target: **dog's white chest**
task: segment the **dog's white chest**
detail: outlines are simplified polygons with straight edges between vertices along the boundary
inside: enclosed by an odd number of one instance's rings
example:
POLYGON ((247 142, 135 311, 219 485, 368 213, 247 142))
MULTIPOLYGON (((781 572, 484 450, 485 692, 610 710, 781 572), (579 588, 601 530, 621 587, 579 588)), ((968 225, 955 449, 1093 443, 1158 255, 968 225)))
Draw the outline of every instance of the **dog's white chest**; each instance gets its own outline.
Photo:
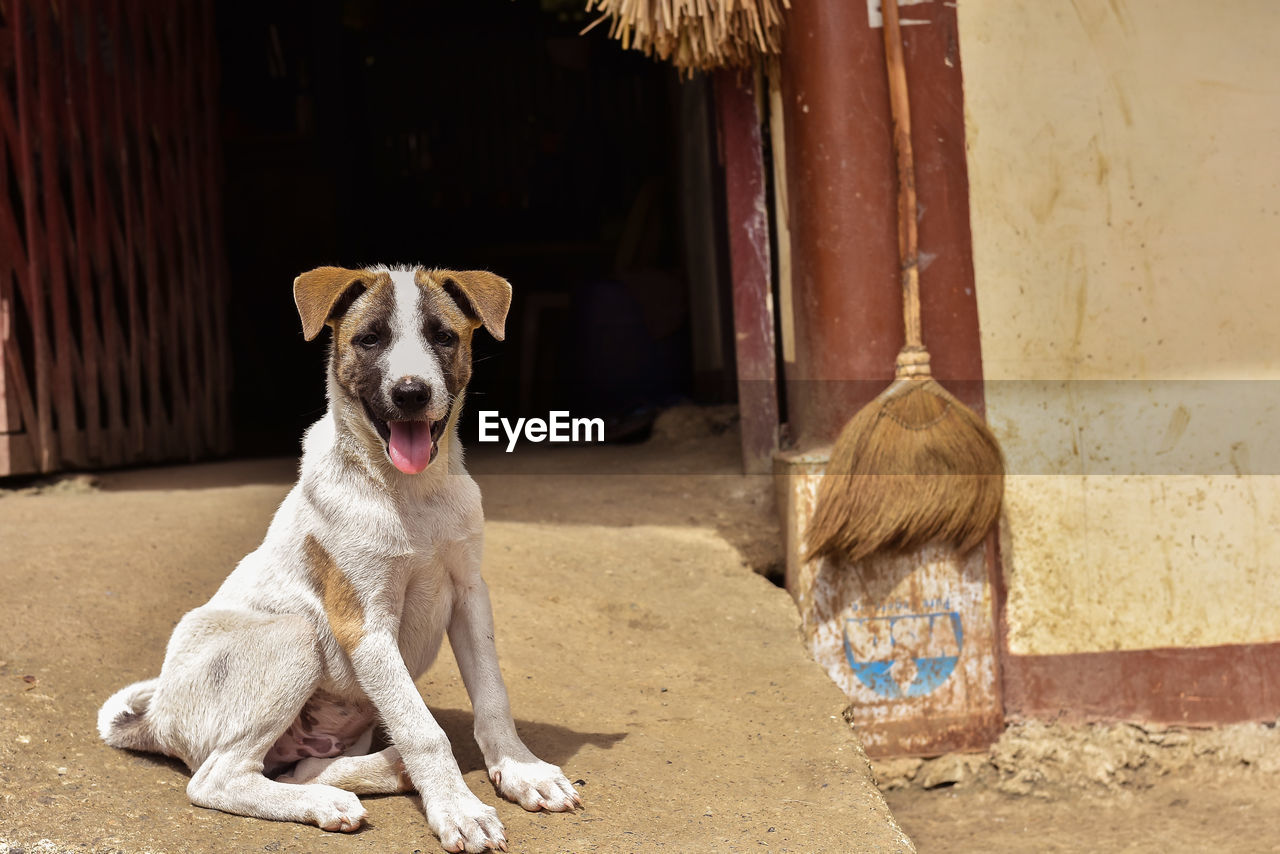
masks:
POLYGON ((437 655, 451 616, 455 598, 452 582, 439 557, 435 555, 411 573, 406 588, 398 635, 398 645, 408 670, 415 679, 428 669, 437 655))

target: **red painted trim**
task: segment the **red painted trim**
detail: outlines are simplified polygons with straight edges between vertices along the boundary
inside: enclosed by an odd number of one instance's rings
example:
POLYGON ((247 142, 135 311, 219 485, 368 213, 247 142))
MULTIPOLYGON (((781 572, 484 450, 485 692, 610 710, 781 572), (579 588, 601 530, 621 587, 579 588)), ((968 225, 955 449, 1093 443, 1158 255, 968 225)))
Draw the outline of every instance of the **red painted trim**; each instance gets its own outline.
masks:
POLYGON ((1162 724, 1213 725, 1250 721, 1275 721, 1280 715, 1280 642, 1191 648, 1170 648, 1055 655, 1007 655, 1004 662, 1006 713, 1013 718, 1060 718, 1071 721, 1130 720, 1162 724))
POLYGON ((999 533, 1001 521, 988 534, 984 542, 987 578, 991 592, 991 617, 994 629, 994 646, 996 693, 999 698, 1002 715, 1008 715, 1008 700, 1006 670, 1009 653, 1009 634, 1007 618, 1007 585, 1004 575, 999 533))
POLYGON ((726 205, 733 286, 733 307, 742 447, 745 472, 758 474, 772 472, 773 456, 778 447, 779 420, 773 310, 771 295, 771 260, 761 126, 754 81, 744 73, 722 70, 715 75, 715 94, 724 160, 726 205))

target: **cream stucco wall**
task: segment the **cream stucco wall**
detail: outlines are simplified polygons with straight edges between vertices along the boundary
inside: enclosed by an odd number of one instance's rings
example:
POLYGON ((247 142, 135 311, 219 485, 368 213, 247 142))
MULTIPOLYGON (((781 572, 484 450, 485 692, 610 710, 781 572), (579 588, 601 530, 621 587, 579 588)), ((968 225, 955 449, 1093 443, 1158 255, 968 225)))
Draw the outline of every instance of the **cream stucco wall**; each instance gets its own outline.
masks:
POLYGON ((1280 641, 1280 47, 1280 4, 1263 0, 1204 3, 1197 0, 960 0, 958 8, 965 86, 974 253, 989 417, 1004 445, 1010 469, 1003 542, 1012 651, 1029 654, 1280 641))

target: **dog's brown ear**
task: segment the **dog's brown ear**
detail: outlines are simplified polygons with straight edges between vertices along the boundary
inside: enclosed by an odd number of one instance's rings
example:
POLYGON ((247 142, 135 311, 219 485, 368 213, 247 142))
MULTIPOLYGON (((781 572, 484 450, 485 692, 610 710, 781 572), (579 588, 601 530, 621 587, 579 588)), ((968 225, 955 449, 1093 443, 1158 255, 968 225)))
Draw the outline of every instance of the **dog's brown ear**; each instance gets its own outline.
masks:
POLYGON ((505 336, 505 322, 511 302, 512 288, 506 280, 492 273, 484 271, 456 271, 438 270, 433 272, 433 277, 472 320, 483 325, 495 339, 501 341, 505 336))
POLYGON ((372 281, 372 276, 369 272, 336 267, 319 267, 298 276, 294 281, 294 298, 302 323, 305 340, 310 341, 316 337, 327 322, 342 315, 354 300, 372 281))

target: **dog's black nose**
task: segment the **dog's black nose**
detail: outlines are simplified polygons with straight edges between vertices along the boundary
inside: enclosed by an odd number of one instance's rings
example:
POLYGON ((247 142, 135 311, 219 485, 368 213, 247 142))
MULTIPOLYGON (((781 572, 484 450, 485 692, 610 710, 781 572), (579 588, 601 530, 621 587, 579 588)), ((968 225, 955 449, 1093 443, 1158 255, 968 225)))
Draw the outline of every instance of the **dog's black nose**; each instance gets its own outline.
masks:
POLYGON ((391 394, 392 403, 405 414, 413 413, 422 409, 429 403, 431 396, 431 388, 422 380, 415 377, 405 377, 400 380, 392 387, 391 394))

